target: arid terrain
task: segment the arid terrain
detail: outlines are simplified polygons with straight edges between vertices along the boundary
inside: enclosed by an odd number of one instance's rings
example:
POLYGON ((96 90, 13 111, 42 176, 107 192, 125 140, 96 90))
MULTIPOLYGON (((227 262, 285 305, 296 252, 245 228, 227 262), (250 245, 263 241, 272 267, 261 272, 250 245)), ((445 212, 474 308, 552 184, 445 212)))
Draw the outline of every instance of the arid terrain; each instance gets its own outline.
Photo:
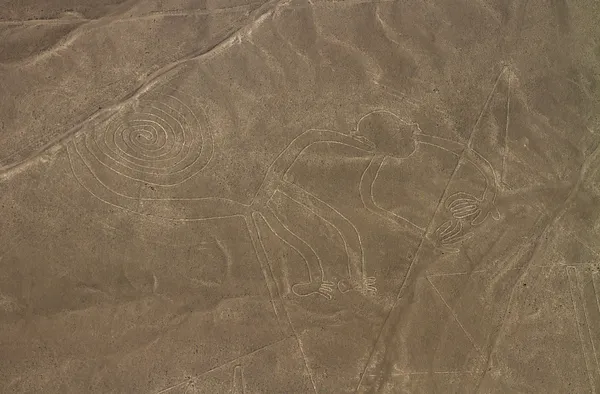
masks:
POLYGON ((600 1, 594 0, 57 0, 0 0, 0 393, 282 393, 600 393, 600 1))

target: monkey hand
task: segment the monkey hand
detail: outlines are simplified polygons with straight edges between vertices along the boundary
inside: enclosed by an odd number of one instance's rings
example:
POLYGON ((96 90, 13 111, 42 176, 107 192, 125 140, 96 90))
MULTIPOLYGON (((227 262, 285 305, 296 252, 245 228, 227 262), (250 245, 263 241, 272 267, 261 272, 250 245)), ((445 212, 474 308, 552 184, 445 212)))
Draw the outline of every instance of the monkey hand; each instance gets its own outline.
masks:
POLYGON ((455 219, 459 220, 469 220, 472 226, 477 226, 483 222, 490 214, 495 220, 499 220, 500 215, 493 202, 489 199, 484 199, 478 198, 469 193, 462 192, 458 192, 449 197, 446 201, 446 207, 455 219))
POLYGON ((352 283, 348 279, 343 279, 338 282, 338 290, 342 293, 346 293, 352 290, 354 290, 368 296, 375 296, 377 293, 377 288, 375 287, 376 279, 375 277, 365 277, 352 283))
POLYGON ((461 242, 470 238, 473 234, 463 232, 463 227, 461 221, 459 220, 450 219, 439 226, 428 238, 434 245, 438 249, 444 252, 452 253, 456 253, 459 251, 457 247, 461 242))
POLYGON ((369 296, 375 296, 377 293, 377 288, 375 287, 376 279, 375 277, 364 277, 362 281, 362 287, 361 289, 363 294, 369 296))
POLYGON ((319 295, 329 300, 333 297, 331 294, 335 285, 333 282, 325 281, 314 281, 307 283, 299 283, 292 286, 292 291, 295 295, 304 297, 305 296, 313 295, 314 294, 319 295))

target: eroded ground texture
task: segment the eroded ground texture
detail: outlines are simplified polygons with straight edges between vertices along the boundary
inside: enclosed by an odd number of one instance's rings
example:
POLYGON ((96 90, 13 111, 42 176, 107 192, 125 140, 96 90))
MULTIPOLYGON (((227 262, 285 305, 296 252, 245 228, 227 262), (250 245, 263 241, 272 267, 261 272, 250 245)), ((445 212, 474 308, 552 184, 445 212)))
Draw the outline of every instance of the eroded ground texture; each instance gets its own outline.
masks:
POLYGON ((3 0, 0 11, 0 393, 600 393, 600 2, 593 0, 281 0, 277 1, 217 0, 3 0))

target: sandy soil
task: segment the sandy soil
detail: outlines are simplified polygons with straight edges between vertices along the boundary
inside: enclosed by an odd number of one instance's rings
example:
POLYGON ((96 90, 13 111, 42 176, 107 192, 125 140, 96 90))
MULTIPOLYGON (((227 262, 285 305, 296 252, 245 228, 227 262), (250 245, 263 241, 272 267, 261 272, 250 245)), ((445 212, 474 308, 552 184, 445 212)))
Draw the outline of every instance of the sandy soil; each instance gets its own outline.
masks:
POLYGON ((14 1, 0 1, 0 354, 0 393, 600 393, 600 2, 593 0, 433 0, 429 1, 303 0, 244 2, 240 0, 14 1))

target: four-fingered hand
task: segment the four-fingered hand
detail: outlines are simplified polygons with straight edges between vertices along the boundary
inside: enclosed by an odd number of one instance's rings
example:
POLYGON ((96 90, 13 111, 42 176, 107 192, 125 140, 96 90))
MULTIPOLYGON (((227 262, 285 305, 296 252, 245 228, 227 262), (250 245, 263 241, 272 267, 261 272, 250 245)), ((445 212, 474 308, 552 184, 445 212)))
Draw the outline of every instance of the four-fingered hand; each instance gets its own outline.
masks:
POLYGON ((332 292, 335 285, 333 282, 327 281, 313 281, 308 283, 299 283, 292 286, 292 291, 295 295, 300 296, 307 296, 315 294, 323 297, 329 300, 332 298, 332 292))
POLYGON ((458 192, 449 197, 446 201, 446 207, 451 213, 454 218, 458 220, 468 220, 472 226, 477 226, 480 224, 491 214, 495 220, 499 220, 500 215, 493 202, 488 199, 477 198, 471 194, 463 192, 458 192))
MULTIPOLYGON (((334 283, 327 281, 318 282, 317 281, 306 283, 299 283, 292 286, 292 291, 295 295, 304 297, 311 295, 319 295, 329 300, 332 299, 332 294, 334 283)), ((342 294, 354 290, 368 296, 374 297, 377 293, 377 289, 375 285, 376 281, 376 277, 366 277, 361 280, 352 283, 346 279, 340 280, 337 285, 338 289, 342 294)))
POLYGON ((339 291, 343 294, 348 292, 352 290, 355 290, 365 295, 370 296, 375 296, 377 293, 377 288, 375 287, 376 279, 375 277, 366 277, 362 279, 352 283, 346 279, 342 279, 338 282, 337 286, 339 291))
POLYGON ((439 226, 429 238, 437 248, 443 251, 451 253, 457 253, 459 250, 454 246, 465 240, 470 238, 473 234, 463 232, 463 227, 461 221, 459 220, 450 219, 439 226))
POLYGON ((375 296, 377 293, 377 288, 375 287, 376 279, 375 277, 365 277, 362 282, 362 293, 369 296, 375 296))

